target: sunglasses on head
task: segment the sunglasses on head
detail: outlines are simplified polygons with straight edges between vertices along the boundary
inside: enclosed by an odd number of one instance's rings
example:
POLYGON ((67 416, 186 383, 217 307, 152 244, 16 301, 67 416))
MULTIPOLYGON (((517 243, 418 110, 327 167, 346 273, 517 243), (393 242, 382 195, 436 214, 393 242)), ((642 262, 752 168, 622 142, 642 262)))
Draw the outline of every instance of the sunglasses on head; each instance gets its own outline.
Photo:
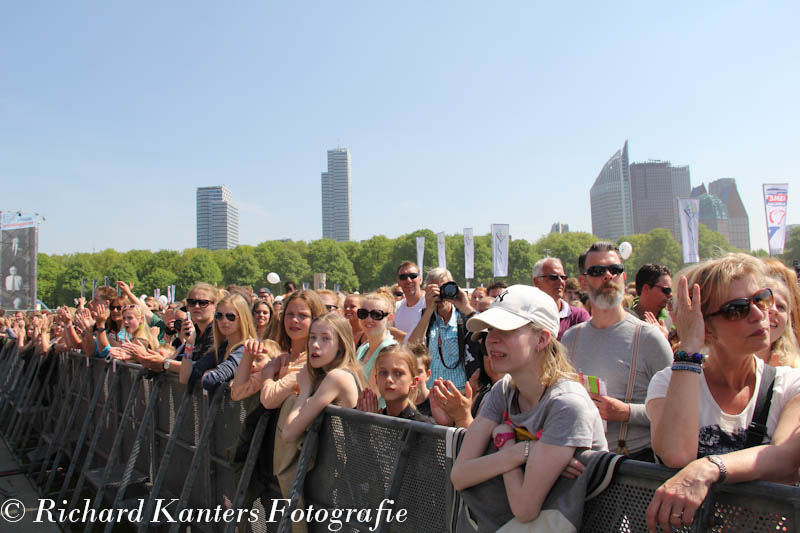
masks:
POLYGON ((336 305, 330 304, 326 304, 325 307, 328 311, 332 311, 337 310, 340 308, 336 305))
POLYGON ((368 316, 374 320, 379 321, 391 314, 384 311, 374 310, 368 310, 364 308, 359 308, 357 311, 357 317, 360 319, 366 319, 368 316))
POLYGON ((539 278, 544 278, 550 281, 565 281, 567 280, 567 276, 565 275, 549 274, 545 275, 536 276, 539 278))
POLYGON ((227 313, 215 312, 214 317, 217 321, 222 320, 223 316, 228 322, 233 322, 237 319, 237 315, 233 313, 227 313))
POLYGON ((187 306, 191 307, 196 306, 203 308, 201 307, 206 307, 212 302, 209 300, 203 299, 199 299, 187 298, 186 300, 187 306))
POLYGON ((716 312, 707 315, 703 318, 708 319, 720 315, 730 321, 735 321, 740 320, 748 316, 750 312, 751 304, 754 304, 763 311, 767 311, 773 306, 774 298, 771 289, 766 288, 759 291, 749 298, 741 298, 732 300, 722 305, 716 312))
POLYGON ((612 276, 618 276, 624 272, 624 266, 621 264, 612 264, 610 265, 595 265, 590 267, 586 270, 585 274, 592 277, 600 277, 604 275, 607 270, 612 276))
POLYGON ((398 277, 400 280, 404 281, 408 279, 415 279, 420 275, 417 273, 405 273, 403 274, 399 274, 398 277))
POLYGON ((672 288, 668 287, 664 287, 657 285, 653 285, 652 287, 660 289, 665 296, 670 296, 672 292, 672 288))

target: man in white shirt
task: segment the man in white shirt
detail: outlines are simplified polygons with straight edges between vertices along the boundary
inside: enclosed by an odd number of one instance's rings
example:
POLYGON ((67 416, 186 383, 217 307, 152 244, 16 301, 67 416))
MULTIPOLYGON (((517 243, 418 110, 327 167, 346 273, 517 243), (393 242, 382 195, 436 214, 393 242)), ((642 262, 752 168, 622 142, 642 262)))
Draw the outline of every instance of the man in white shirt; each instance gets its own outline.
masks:
POLYGON ((398 283, 405 297, 404 299, 397 302, 394 320, 394 327, 408 335, 414 330, 425 308, 425 295, 421 288, 422 280, 418 267, 413 261, 405 261, 398 266, 397 275, 398 283))

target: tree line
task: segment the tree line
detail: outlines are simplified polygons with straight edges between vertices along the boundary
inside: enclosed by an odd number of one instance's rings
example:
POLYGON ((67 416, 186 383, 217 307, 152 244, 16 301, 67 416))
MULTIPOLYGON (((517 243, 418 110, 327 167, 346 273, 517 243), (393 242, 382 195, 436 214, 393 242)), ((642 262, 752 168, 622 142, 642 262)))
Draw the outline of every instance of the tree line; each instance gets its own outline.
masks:
MULTIPOLYGON (((424 229, 392 239, 379 235, 360 242, 338 242, 327 239, 312 241, 266 241, 255 246, 241 245, 233 249, 211 251, 195 248, 179 250, 132 250, 124 253, 109 249, 98 252, 58 255, 38 254, 38 297, 48 306, 70 304, 80 294, 81 278, 89 279, 86 291, 90 294, 92 279, 133 282, 136 294, 152 294, 156 287, 165 292, 166 286, 176 284, 176 296, 180 299, 197 280, 222 286, 231 284, 269 288, 276 294, 282 293, 280 285, 267 283, 268 272, 276 272, 282 280, 312 283, 314 273, 326 273, 328 289, 338 285, 342 291, 366 291, 396 282, 396 268, 404 260, 416 261, 416 237, 425 236, 424 272, 437 265, 436 236, 432 230, 424 229)), ((501 279, 510 285, 516 283, 531 283, 531 268, 536 261, 548 255, 561 258, 568 276, 578 276, 577 258, 590 244, 599 239, 589 233, 570 232, 546 235, 535 242, 512 238, 509 245, 509 275, 501 279)), ((654 229, 649 233, 621 237, 618 242, 629 241, 634 252, 625 264, 630 276, 645 263, 665 264, 675 271, 682 267, 682 249, 667 229, 654 229)), ((493 283, 491 234, 474 236, 474 279, 470 280, 471 287, 493 283)), ((465 286, 463 234, 446 235, 447 266, 460 286, 465 286)), ((720 233, 712 231, 700 224, 699 244, 701 260, 734 250, 720 233)), ((789 236, 784 260, 800 259, 800 227, 789 236)), ((767 255, 762 249, 754 255, 767 255)))

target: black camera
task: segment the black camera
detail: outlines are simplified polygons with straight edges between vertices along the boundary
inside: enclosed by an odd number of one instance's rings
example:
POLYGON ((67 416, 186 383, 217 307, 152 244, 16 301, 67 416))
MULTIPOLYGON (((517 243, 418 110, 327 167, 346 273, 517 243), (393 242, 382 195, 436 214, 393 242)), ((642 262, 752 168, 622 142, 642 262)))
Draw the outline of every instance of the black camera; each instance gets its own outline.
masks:
POLYGON ((440 286, 440 299, 448 299, 452 300, 457 298, 459 293, 459 288, 455 281, 450 281, 440 286))

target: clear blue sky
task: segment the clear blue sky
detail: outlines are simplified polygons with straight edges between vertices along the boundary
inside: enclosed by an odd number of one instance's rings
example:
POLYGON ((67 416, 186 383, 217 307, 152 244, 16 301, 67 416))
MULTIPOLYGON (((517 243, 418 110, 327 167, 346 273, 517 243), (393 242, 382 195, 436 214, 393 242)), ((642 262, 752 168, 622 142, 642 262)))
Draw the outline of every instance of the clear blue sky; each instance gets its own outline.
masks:
POLYGON ((422 227, 453 233, 472 226, 477 234, 487 234, 491 223, 510 223, 512 236, 536 241, 558 219, 574 230, 591 230, 588 190, 605 161, 629 138, 631 161, 662 159, 690 166, 693 185, 723 177, 735 177, 750 216, 752 245, 767 248, 760 185, 766 181, 790 182, 789 223, 797 223, 800 198, 800 40, 797 36, 798 2, 711 2, 707 3, 575 2, 554 6, 552 2, 197 2, 56 2, 4 0, 0 12, 0 209, 41 212, 40 251, 54 254, 115 248, 181 249, 195 246, 195 187, 226 184, 241 210, 241 243, 254 244, 269 239, 312 240, 321 237, 320 172, 326 171, 326 150, 340 145, 352 151, 353 235, 360 240, 379 233, 394 237, 422 227))

